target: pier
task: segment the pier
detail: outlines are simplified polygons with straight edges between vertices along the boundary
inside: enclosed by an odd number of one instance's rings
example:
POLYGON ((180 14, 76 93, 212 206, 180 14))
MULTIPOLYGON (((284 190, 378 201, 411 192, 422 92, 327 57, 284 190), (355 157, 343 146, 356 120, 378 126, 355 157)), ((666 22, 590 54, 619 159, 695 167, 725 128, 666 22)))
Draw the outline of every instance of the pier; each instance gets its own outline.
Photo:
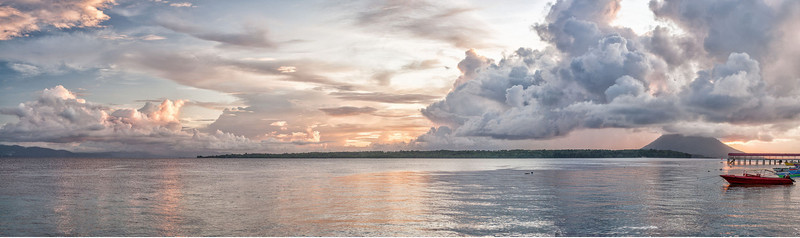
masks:
POLYGON ((728 153, 727 163, 731 165, 765 165, 782 164, 786 162, 793 163, 800 163, 800 154, 790 153, 728 153))

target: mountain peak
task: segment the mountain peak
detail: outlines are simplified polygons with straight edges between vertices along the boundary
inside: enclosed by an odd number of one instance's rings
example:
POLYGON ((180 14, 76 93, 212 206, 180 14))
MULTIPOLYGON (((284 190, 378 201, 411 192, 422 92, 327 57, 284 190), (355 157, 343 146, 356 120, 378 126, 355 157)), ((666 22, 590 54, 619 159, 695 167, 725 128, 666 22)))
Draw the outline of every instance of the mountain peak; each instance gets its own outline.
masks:
POLYGON ((678 134, 667 134, 660 137, 641 149, 649 149, 670 150, 688 153, 701 156, 719 158, 726 158, 728 153, 742 153, 742 152, 727 145, 712 137, 689 136, 685 136, 678 134))

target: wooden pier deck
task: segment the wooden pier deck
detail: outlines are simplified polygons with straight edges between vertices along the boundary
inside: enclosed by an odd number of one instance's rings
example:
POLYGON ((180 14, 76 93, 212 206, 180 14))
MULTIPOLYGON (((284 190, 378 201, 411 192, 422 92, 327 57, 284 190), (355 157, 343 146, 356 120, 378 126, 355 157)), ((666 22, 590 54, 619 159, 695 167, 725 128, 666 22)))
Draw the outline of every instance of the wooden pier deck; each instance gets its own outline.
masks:
POLYGON ((800 154, 794 153, 728 153, 727 163, 733 165, 753 165, 782 164, 786 162, 793 163, 800 163, 800 154))

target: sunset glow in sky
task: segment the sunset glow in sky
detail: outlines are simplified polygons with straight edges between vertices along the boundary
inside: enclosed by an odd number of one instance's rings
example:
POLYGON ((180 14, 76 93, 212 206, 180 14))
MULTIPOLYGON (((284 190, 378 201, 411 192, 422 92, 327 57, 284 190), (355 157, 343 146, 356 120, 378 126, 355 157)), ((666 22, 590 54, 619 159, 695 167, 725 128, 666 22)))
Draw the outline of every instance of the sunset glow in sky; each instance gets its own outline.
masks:
POLYGON ((796 152, 800 133, 800 43, 800 1, 636 1, 632 0, 500 1, 258 1, 88 0, 48 1, 0 0, 0 143, 84 152, 119 151, 169 156, 186 156, 231 153, 363 150, 639 148, 665 133, 715 137, 742 151, 753 152, 796 152))

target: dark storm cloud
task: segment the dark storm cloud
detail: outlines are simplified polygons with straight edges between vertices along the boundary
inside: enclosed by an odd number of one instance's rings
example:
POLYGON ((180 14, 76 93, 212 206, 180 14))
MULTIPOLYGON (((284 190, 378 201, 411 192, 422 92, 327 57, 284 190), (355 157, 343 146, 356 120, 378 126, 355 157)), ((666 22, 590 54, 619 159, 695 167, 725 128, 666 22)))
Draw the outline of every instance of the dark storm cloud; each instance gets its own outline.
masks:
POLYGON ((658 25, 652 32, 651 36, 644 36, 643 43, 648 50, 652 53, 659 56, 666 61, 669 65, 679 66, 692 61, 687 59, 694 59, 701 56, 703 52, 702 44, 692 37, 680 36, 671 35, 668 29, 658 25))
POLYGON ((620 7, 619 0, 577 0, 573 1, 559 1, 553 5, 547 17, 547 23, 534 24, 533 28, 543 40, 551 43, 563 52, 571 54, 580 54, 592 47, 596 45, 598 40, 604 35, 604 29, 609 28, 608 22, 614 18, 620 7))
MULTIPOLYGON (((546 21, 533 27, 544 41, 549 42, 554 47, 542 50, 521 49, 495 63, 470 49, 459 65, 462 75, 458 78, 452 91, 442 100, 433 103, 420 111, 424 116, 441 126, 418 138, 416 142, 427 144, 451 144, 458 139, 463 143, 476 142, 478 138, 515 139, 548 139, 564 136, 573 131, 585 128, 661 128, 665 131, 726 138, 770 140, 776 134, 800 125, 800 97, 776 94, 776 81, 765 79, 763 71, 766 54, 774 51, 771 43, 783 39, 774 33, 777 25, 786 28, 786 16, 760 1, 680 1, 652 2, 650 6, 658 17, 677 23, 688 34, 678 35, 661 26, 641 36, 626 28, 609 25, 619 8, 619 1, 574 1, 557 1, 551 8, 546 21)), ((778 7, 797 4, 789 1, 772 4, 778 7)), ((782 52, 795 52, 791 44, 782 52)))
POLYGON ((735 53, 730 55, 727 61, 723 64, 716 65, 713 69, 699 72, 697 77, 681 95, 688 110, 712 122, 750 123, 771 122, 797 119, 800 112, 800 100, 796 97, 777 97, 770 92, 761 76, 759 63, 744 53, 735 53))
MULTIPOLYGON (((745 52, 754 58, 759 59, 766 53, 770 43, 775 37, 774 27, 780 18, 777 12, 763 1, 678 1, 668 0, 663 2, 655 1, 650 1, 650 8, 657 17, 667 19, 680 25, 682 29, 689 32, 699 40, 702 40, 702 44, 706 52, 717 58, 726 59, 730 53, 745 52)), ((780 5, 789 4, 794 1, 788 1, 780 5)))
POLYGON ((597 45, 584 54, 573 58, 569 64, 568 70, 563 70, 563 77, 570 77, 588 91, 600 95, 608 88, 613 85, 618 78, 626 75, 636 79, 643 79, 650 71, 651 66, 648 61, 647 56, 642 52, 637 50, 629 44, 627 39, 618 35, 610 35, 599 40, 597 45))

